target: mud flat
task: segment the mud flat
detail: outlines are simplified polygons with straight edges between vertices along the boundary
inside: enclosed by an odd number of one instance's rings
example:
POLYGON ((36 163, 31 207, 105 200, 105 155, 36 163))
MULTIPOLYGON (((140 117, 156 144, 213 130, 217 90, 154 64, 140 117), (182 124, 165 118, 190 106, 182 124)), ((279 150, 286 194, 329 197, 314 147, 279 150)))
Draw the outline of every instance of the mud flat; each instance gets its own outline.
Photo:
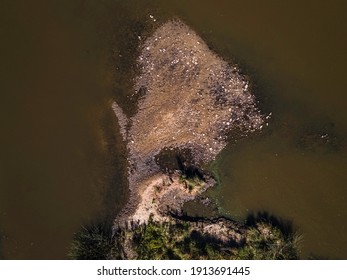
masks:
POLYGON ((182 177, 182 172, 178 170, 169 174, 160 169, 155 158, 163 149, 185 149, 190 151, 193 164, 198 167, 213 160, 227 144, 227 135, 235 130, 241 130, 245 133, 261 130, 264 124, 264 117, 258 109, 247 79, 239 73, 237 66, 229 64, 209 49, 205 42, 191 29, 179 20, 171 20, 161 26, 149 37, 140 44, 140 54, 137 60, 139 73, 134 82, 134 94, 139 97, 137 113, 129 119, 115 102, 112 107, 117 116, 123 137, 127 145, 128 153, 130 198, 128 204, 118 216, 115 222, 123 224, 133 220, 144 224, 151 216, 157 221, 170 219, 169 211, 180 212, 183 204, 188 201, 193 200, 200 194, 213 185, 213 179, 205 173, 195 188, 189 189, 182 177))

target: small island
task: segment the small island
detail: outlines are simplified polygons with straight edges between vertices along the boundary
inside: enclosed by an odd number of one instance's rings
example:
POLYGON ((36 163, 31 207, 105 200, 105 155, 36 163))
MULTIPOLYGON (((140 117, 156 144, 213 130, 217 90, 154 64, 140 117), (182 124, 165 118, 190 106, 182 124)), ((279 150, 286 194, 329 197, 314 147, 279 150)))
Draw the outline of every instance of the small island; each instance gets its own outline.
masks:
POLYGON ((138 74, 134 82, 134 94, 138 100, 137 112, 129 118, 116 102, 112 104, 128 154, 128 180, 130 195, 128 203, 117 216, 111 229, 106 233, 97 227, 92 227, 77 235, 71 250, 71 257, 76 258, 128 259, 298 259, 297 235, 284 232, 280 227, 267 221, 258 220, 250 225, 242 225, 225 217, 188 217, 183 210, 185 203, 199 200, 208 205, 211 201, 203 195, 207 190, 216 184, 216 179, 207 167, 228 143, 228 139, 236 132, 245 136, 261 130, 266 124, 267 117, 259 111, 247 77, 241 74, 237 66, 226 62, 213 52, 195 32, 180 20, 176 19, 167 22, 158 27, 151 36, 140 43, 140 53, 137 60, 138 74))

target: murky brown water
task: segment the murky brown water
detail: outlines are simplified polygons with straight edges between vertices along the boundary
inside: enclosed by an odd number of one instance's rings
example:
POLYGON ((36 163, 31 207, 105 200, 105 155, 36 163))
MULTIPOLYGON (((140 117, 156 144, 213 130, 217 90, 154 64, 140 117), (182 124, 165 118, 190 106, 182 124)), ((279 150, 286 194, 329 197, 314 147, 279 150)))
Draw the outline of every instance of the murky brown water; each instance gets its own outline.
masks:
POLYGON ((47 259, 66 258, 69 244, 75 231, 79 230, 81 226, 100 215, 106 215, 108 210, 113 213, 124 197, 122 187, 116 192, 110 190, 111 186, 115 188, 122 183, 124 154, 120 146, 121 140, 111 108, 107 103, 112 94, 112 89, 107 79, 107 62, 109 51, 105 35, 98 29, 93 14, 87 16, 81 13, 81 1, 9 1, 1 9, 1 86, 0 121, 1 125, 0 196, 0 227, 2 234, 1 245, 4 257, 10 259, 47 259))
POLYGON ((344 14, 346 1, 228 1, 174 1, 168 2, 126 1, 21 1, 4 1, 1 8, 0 25, 2 62, 0 68, 0 129, 0 232, 3 237, 0 243, 0 257, 11 259, 47 259, 64 258, 73 234, 81 225, 99 216, 115 212, 124 200, 124 152, 120 136, 107 103, 113 95, 122 101, 132 83, 127 83, 129 50, 121 49, 126 45, 122 40, 137 39, 137 31, 142 29, 141 20, 152 14, 160 20, 177 15, 200 34, 212 48, 228 60, 234 57, 253 78, 256 92, 265 111, 274 113, 269 127, 260 135, 250 137, 228 147, 218 160, 222 186, 214 192, 225 213, 242 220, 251 212, 265 211, 291 221, 304 234, 303 257, 311 255, 326 258, 347 258, 347 241, 344 222, 347 218, 346 157, 347 112, 344 107, 347 101, 345 75, 347 35, 344 14), (117 59, 109 59, 112 49, 117 59))

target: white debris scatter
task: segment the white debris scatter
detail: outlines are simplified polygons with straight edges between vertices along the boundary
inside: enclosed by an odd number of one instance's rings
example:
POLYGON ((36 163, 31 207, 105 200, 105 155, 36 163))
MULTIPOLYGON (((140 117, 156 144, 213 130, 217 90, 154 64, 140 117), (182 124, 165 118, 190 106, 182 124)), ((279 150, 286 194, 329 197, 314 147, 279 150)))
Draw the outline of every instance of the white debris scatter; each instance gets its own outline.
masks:
POLYGON ((176 146, 185 146, 189 142, 200 147, 196 155, 197 159, 205 161, 213 159, 226 145, 224 138, 213 143, 212 139, 219 139, 220 131, 226 132, 236 128, 253 131, 259 129, 263 123, 263 117, 257 108, 254 97, 250 91, 249 83, 238 71, 236 66, 229 65, 209 49, 199 36, 185 24, 178 20, 173 20, 164 24, 155 31, 153 35, 146 39, 141 46, 141 51, 138 61, 140 72, 135 84, 135 92, 145 88, 146 95, 139 104, 139 112, 133 118, 140 121, 138 125, 133 121, 134 125, 130 128, 135 138, 137 145, 132 147, 136 153, 149 154, 158 153, 163 147, 176 146), (209 152, 205 144, 206 140, 211 142, 214 153, 209 152), (157 129, 152 129, 154 123, 157 129), (191 117, 196 115, 200 117, 191 117))
MULTIPOLYGON (((240 74, 237 67, 229 64, 209 49, 205 42, 190 28, 179 20, 171 20, 161 26, 149 37, 140 41, 140 54, 137 61, 139 73, 135 81, 134 90, 135 94, 142 92, 138 107, 138 111, 129 121, 127 126, 128 132, 123 135, 131 135, 133 141, 127 141, 129 154, 128 159, 130 167, 129 186, 132 193, 136 193, 136 189, 141 188, 141 180, 160 173, 160 169, 153 158, 164 148, 183 148, 191 150, 193 159, 196 163, 205 163, 214 159, 226 145, 227 134, 238 128, 246 133, 259 130, 263 127, 265 118, 257 108, 255 98, 251 92, 248 80, 240 74)), ((155 20, 154 15, 149 15, 150 19, 155 20)), ((125 122, 120 126, 125 129, 125 122)))

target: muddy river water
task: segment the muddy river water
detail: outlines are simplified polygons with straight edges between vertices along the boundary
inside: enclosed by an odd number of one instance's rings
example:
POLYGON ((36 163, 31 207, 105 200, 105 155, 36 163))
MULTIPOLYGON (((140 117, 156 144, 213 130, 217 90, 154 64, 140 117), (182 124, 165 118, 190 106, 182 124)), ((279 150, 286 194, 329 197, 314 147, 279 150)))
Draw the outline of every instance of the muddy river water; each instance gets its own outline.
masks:
POLYGON ((264 212, 289 221, 303 234, 302 257, 347 259, 346 221, 347 217, 347 123, 345 66, 347 62, 347 26, 344 14, 347 4, 343 1, 119 1, 113 0, 33 1, 15 0, 2 3, 0 13, 1 57, 0 80, 0 258, 13 259, 67 259, 67 251, 74 233, 82 225, 100 217, 113 217, 127 199, 124 145, 110 104, 112 97, 131 110, 127 96, 131 87, 131 61, 133 49, 124 49, 124 40, 134 41, 145 25, 156 24, 150 14, 159 22, 177 16, 191 27, 225 60, 237 62, 253 82, 253 90, 264 112, 272 113, 269 125, 259 134, 231 142, 217 158, 216 164, 221 184, 211 194, 219 203, 221 213, 242 221, 252 214, 264 212))

